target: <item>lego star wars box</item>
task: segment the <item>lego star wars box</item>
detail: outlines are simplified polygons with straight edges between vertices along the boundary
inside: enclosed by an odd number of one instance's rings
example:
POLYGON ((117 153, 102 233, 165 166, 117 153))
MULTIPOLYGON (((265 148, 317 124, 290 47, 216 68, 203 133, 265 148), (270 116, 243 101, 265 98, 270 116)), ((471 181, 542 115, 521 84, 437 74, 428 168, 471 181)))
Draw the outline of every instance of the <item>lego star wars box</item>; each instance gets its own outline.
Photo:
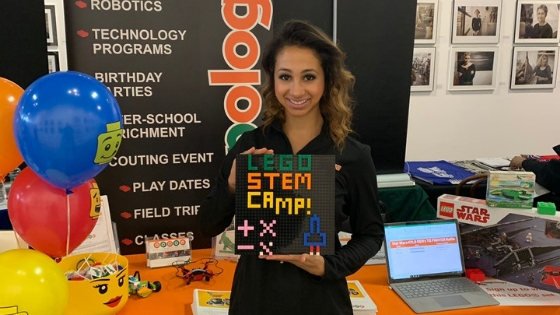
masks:
POLYGON ((542 215, 537 213, 535 209, 528 210, 488 207, 485 200, 457 196, 445 194, 438 198, 437 217, 445 219, 455 218, 460 222, 461 240, 466 268, 477 268, 483 271, 486 276, 498 279, 553 292, 560 293, 560 215, 542 215))
POLYGON ((531 172, 501 171, 491 171, 488 178, 486 200, 488 206, 493 207, 510 208, 531 209, 533 204, 533 200, 535 185, 535 174, 531 172))

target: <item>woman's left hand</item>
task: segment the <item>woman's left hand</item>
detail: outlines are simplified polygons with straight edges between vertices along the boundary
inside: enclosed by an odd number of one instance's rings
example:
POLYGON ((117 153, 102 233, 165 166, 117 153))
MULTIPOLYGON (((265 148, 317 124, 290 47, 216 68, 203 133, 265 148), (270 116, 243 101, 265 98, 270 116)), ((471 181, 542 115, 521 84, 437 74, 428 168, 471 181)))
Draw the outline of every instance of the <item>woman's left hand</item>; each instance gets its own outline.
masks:
POLYGON ((263 255, 259 256, 259 258, 267 260, 284 262, 288 262, 304 270, 313 275, 322 277, 325 273, 325 265, 324 256, 319 255, 300 254, 302 255, 263 255))

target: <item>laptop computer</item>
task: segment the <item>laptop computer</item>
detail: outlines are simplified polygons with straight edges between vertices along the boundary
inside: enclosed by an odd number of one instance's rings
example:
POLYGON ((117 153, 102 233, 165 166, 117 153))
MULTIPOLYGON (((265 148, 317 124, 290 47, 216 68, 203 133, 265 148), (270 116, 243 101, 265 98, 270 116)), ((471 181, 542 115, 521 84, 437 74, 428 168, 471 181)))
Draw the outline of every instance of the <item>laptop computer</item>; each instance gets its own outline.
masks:
POLYGON ((435 220, 411 222, 385 223, 385 247, 389 285, 411 308, 416 313, 423 313, 495 305, 500 303, 466 277, 458 223, 456 219, 452 220, 435 220))

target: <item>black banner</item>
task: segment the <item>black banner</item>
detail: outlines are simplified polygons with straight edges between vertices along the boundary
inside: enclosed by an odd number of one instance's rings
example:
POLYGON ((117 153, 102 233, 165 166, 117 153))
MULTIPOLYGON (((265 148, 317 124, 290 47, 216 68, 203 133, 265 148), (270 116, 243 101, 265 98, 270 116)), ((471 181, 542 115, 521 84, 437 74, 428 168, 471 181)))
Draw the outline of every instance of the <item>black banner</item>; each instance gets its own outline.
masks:
POLYGON ((193 248, 210 247, 210 240, 200 237, 194 220, 200 204, 208 192, 221 162, 227 151, 242 132, 254 128, 263 103, 255 87, 261 84, 261 73, 258 68, 262 49, 271 38, 272 0, 251 1, 165 0, 93 0, 65 2, 66 25, 69 69, 89 74, 107 86, 119 101, 124 123, 123 142, 118 154, 106 169, 96 178, 102 193, 108 195, 112 218, 117 223, 121 252, 127 254, 144 252, 146 237, 163 238, 189 236, 193 241, 193 248))
POLYGON ((378 174, 403 173, 405 159, 409 108, 411 63, 414 43, 414 28, 416 1, 371 0, 337 1, 337 39, 348 55, 346 63, 356 78, 354 93, 357 102, 353 122, 354 128, 359 136, 358 140, 371 146, 372 155, 378 174), (386 12, 398 12, 398 19, 386 12))
MULTIPOLYGON (((0 76, 13 82, 25 89, 36 80, 48 73, 45 15, 45 6, 44 1, 34 0, 26 1, 0 1, 0 76)), ((11 130, 6 130, 5 132, 11 132, 11 130)))

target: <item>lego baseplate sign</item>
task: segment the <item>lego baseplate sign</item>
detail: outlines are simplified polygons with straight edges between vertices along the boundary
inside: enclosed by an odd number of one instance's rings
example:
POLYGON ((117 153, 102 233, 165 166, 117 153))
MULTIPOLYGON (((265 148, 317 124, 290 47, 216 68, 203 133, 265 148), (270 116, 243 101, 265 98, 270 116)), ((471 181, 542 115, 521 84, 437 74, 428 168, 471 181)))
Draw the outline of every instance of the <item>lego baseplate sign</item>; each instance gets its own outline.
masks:
POLYGON ((304 253, 330 255, 334 253, 335 225, 334 227, 335 207, 334 189, 335 183, 335 156, 325 155, 270 155, 238 155, 236 163, 236 182, 235 253, 264 255, 283 254, 299 254, 304 253))

